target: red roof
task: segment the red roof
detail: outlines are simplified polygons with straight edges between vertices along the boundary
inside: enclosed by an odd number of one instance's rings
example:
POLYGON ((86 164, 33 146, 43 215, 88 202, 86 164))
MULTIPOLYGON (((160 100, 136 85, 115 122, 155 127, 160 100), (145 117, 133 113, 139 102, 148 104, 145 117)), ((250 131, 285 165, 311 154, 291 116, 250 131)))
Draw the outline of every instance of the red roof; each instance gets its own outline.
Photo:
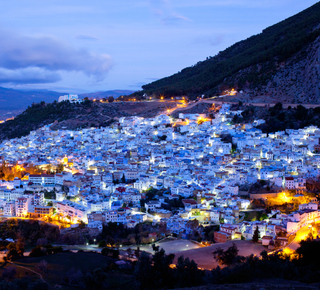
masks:
POLYGON ((183 199, 182 202, 184 204, 194 204, 192 205, 198 204, 196 203, 198 202, 193 199, 183 199))

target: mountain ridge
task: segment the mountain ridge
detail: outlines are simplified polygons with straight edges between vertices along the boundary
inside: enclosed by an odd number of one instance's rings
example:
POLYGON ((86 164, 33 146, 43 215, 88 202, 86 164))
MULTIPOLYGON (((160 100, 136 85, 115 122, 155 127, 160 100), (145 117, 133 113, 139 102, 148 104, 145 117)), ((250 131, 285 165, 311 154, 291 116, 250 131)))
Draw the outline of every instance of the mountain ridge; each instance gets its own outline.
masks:
POLYGON ((163 95, 167 97, 178 95, 188 95, 191 99, 203 94, 207 97, 210 97, 221 94, 226 90, 233 88, 246 91, 252 97, 264 95, 269 99, 277 91, 275 102, 287 97, 285 100, 306 103, 319 102, 319 87, 320 73, 319 64, 320 50, 319 46, 320 40, 320 1, 314 5, 303 11, 265 29, 261 33, 236 43, 218 54, 194 65, 183 69, 179 72, 171 76, 156 81, 143 86, 143 91, 139 92, 141 97, 144 93, 158 96, 163 95), (288 73, 298 79, 298 83, 287 85, 288 73), (311 80, 307 86, 302 85, 303 78, 311 80), (298 92, 290 100, 293 88, 298 92), (304 75, 304 67, 309 68, 304 75), (310 92, 312 85, 317 87, 310 92))
MULTIPOLYGON (((51 103, 58 100, 59 96, 67 94, 67 93, 52 91, 44 89, 22 90, 18 90, 10 88, 0 87, 0 120, 15 116, 21 113, 30 106, 34 103, 40 103, 42 100, 46 103, 51 103)), ((88 97, 90 100, 95 98, 99 99, 104 97, 113 96, 116 98, 122 95, 129 94, 133 93, 133 91, 125 90, 111 90, 107 91, 104 91, 92 93, 79 94, 79 97, 82 98, 88 97)))
POLYGON ((123 95, 129 95, 133 93, 134 93, 134 91, 128 90, 110 90, 106 91, 100 91, 91 93, 87 93, 79 94, 79 97, 82 98, 88 97, 90 99, 94 99, 94 98, 98 99, 103 98, 107 98, 110 96, 114 96, 112 97, 117 98, 123 95))

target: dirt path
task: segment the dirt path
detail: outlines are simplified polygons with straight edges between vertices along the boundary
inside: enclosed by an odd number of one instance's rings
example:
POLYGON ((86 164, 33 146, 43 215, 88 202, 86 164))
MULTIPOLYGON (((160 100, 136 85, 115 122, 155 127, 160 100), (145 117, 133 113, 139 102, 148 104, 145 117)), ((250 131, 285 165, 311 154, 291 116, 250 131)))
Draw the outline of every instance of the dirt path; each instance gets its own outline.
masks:
POLYGON ((205 100, 200 100, 200 101, 193 103, 188 103, 186 107, 178 107, 178 106, 175 108, 168 110, 167 110, 166 114, 171 114, 175 112, 188 110, 196 106, 201 103, 212 103, 210 102, 205 102, 205 100))
MULTIPOLYGON (((221 105, 224 104, 236 104, 239 102, 235 101, 218 101, 215 99, 203 99, 198 102, 211 103, 213 103, 221 105)), ((288 108, 290 106, 293 108, 299 106, 297 105, 301 105, 307 108, 312 108, 319 107, 320 105, 320 104, 298 104, 286 103, 282 103, 282 104, 284 108, 288 108)), ((267 107, 272 107, 277 103, 261 103, 247 102, 243 102, 243 105, 250 106, 267 107)))
POLYGON ((44 282, 48 284, 46 280, 45 280, 41 274, 27 267, 19 265, 19 264, 14 263, 10 261, 7 261, 7 262, 16 266, 17 267, 19 267, 25 269, 34 273, 39 276, 40 279, 44 282))

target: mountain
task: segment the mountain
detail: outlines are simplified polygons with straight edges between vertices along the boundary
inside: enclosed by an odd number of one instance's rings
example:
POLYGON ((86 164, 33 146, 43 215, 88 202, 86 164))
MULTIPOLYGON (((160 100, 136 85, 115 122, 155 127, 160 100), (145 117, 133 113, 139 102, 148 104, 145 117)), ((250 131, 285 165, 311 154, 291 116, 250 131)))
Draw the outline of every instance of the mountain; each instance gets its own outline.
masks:
POLYGON ((117 98, 120 96, 125 95, 129 95, 133 93, 134 93, 134 91, 126 90, 111 90, 109 91, 103 91, 92 93, 88 93, 80 94, 79 97, 83 99, 83 98, 87 97, 90 99, 96 99, 107 98, 110 96, 114 96, 112 97, 117 98))
MULTIPOLYGON (((46 90, 18 90, 0 87, 0 120, 15 116, 19 114, 25 110, 29 106, 33 103, 39 103, 42 101, 49 103, 58 100, 59 96, 67 94, 68 93, 64 93, 46 90)), ((97 99, 110 96, 114 96, 116 98, 122 95, 132 94, 134 91, 124 90, 115 90, 111 91, 82 94, 78 96, 81 98, 87 97, 91 99, 97 99)))
POLYGON ((38 103, 42 101, 49 102, 53 102, 54 100, 58 100, 59 96, 65 94, 57 92, 45 90, 33 90, 27 91, 17 90, 0 87, 0 99, 1 109, 12 110, 20 109, 24 109, 33 103, 38 103))
POLYGON ((0 87, 0 120, 9 118, 10 117, 15 116, 24 111, 27 107, 33 103, 38 103, 42 101, 49 103, 55 101, 53 100, 58 100, 59 96, 65 94, 57 92, 45 90, 28 90, 24 91, 0 87))
POLYGON ((320 69, 319 65, 320 49, 320 1, 318 3, 303 11, 279 23, 267 28, 260 33, 233 45, 215 56, 199 62, 193 66, 186 68, 171 76, 156 81, 143 86, 140 95, 144 93, 169 96, 180 95, 187 95, 192 98, 204 94, 208 97, 221 94, 226 90, 233 88, 244 91, 251 101, 260 96, 262 100, 268 99, 278 101, 282 101, 306 103, 320 103, 320 69))

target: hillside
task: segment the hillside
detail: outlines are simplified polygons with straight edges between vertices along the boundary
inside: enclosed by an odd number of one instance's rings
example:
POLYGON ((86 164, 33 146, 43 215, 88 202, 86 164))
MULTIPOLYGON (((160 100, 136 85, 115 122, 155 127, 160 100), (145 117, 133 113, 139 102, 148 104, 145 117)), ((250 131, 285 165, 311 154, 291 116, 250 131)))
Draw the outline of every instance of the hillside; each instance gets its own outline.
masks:
POLYGON ((30 131, 36 130, 42 126, 52 124, 51 129, 69 129, 73 130, 83 128, 107 126, 113 122, 119 117, 135 115, 145 117, 152 117, 169 108, 177 106, 175 103, 155 102, 127 102, 101 103, 88 100, 78 104, 74 104, 67 102, 56 102, 48 104, 43 102, 29 106, 25 111, 12 120, 0 124, 0 142, 3 140, 29 135, 30 131))
POLYGON ((93 93, 88 93, 80 94, 79 97, 83 99, 84 98, 86 97, 90 99, 96 99, 107 98, 110 96, 114 96, 112 97, 117 98, 120 96, 125 95, 129 95, 133 93, 135 91, 125 90, 111 90, 107 91, 101 91, 93 93))
MULTIPOLYGON (((0 120, 6 119, 17 115, 21 113, 29 106, 33 103, 39 103, 42 101, 49 103, 53 102, 58 99, 61 95, 68 94, 53 91, 43 90, 21 90, 11 89, 0 87, 0 120)), ((99 92, 91 93, 80 94, 79 97, 83 99, 83 98, 87 97, 90 99, 96 99, 107 98, 108 96, 112 96, 116 98, 122 95, 127 95, 133 93, 133 91, 125 90, 114 90, 110 91, 103 91, 99 92)))
POLYGON ((207 57, 206 61, 201 61, 191 67, 186 68, 175 74, 143 86, 143 93, 168 96, 179 95, 186 95, 193 98, 201 94, 208 96, 222 94, 224 90, 232 88, 243 90, 250 99, 260 96, 277 101, 284 101, 300 103, 320 103, 320 79, 319 66, 320 44, 320 2, 311 7, 279 23, 267 28, 260 33, 235 44, 213 57, 207 57))

